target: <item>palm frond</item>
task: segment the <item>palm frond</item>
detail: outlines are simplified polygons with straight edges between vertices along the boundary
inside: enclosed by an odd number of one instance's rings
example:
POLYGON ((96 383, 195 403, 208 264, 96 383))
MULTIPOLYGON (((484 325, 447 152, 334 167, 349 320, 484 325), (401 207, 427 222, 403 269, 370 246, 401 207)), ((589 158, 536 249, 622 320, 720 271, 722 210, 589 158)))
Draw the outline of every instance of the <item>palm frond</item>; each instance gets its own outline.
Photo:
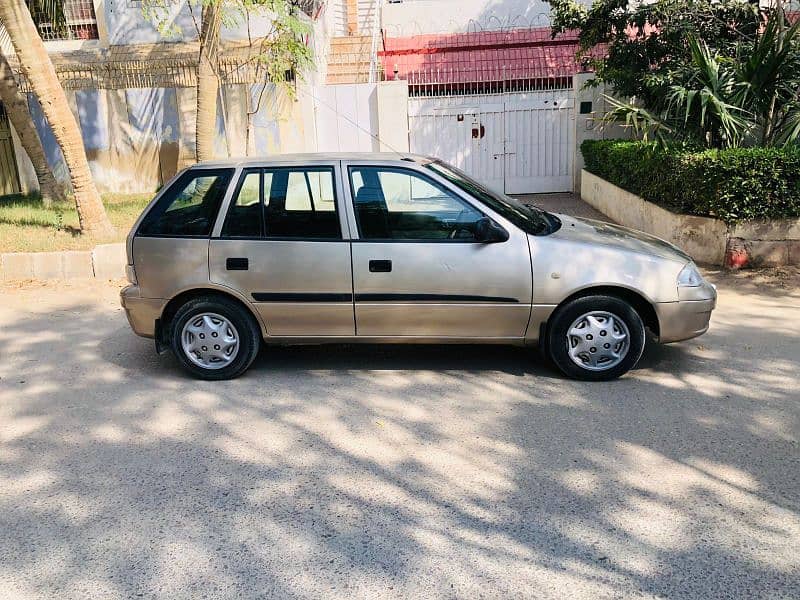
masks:
POLYGON ((634 101, 624 102, 605 94, 604 98, 613 108, 605 113, 600 120, 602 124, 616 124, 633 131, 636 136, 646 141, 654 140, 666 145, 674 130, 667 124, 663 118, 636 104, 634 101))
POLYGON ((795 106, 788 109, 782 120, 781 126, 775 132, 775 144, 781 146, 786 146, 800 143, 800 106, 795 106))

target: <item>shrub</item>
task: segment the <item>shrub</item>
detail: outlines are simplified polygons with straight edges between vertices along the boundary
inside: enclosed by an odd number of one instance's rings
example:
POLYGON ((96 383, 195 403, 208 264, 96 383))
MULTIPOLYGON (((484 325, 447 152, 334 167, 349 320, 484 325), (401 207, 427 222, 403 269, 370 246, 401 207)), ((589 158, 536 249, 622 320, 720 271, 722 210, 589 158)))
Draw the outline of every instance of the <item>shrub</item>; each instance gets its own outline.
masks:
POLYGON ((782 148, 744 148, 697 151, 667 148, 653 143, 618 140, 586 140, 581 145, 586 170, 649 201, 675 212, 719 218, 729 223, 744 220, 800 217, 800 148, 793 146, 782 148))

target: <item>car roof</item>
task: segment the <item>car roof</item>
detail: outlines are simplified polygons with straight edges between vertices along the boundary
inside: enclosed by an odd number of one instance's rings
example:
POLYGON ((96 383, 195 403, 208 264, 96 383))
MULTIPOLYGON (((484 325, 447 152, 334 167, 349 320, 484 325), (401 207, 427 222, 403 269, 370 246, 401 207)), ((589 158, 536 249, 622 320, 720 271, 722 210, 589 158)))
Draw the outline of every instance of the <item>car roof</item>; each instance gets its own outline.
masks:
POLYGON ((420 163, 430 162, 432 158, 416 154, 391 152, 357 153, 332 152, 330 153, 311 153, 279 154, 254 157, 243 157, 212 160, 200 162, 193 166, 197 168, 208 168, 260 166, 271 163, 279 163, 292 162, 303 163, 319 161, 401 161, 420 163))

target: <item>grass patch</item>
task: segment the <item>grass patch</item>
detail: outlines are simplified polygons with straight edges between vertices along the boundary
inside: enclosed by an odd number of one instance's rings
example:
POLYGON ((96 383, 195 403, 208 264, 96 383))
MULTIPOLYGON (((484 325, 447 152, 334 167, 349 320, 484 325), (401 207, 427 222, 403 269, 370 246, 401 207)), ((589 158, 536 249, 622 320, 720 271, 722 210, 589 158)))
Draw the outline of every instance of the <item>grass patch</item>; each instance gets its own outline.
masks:
POLYGON ((73 203, 55 203, 52 207, 46 208, 38 197, 18 195, 0 197, 0 252, 35 252, 69 250, 89 250, 99 243, 119 242, 124 240, 133 224, 155 194, 124 194, 110 193, 101 195, 109 218, 117 230, 117 236, 113 239, 98 240, 80 234, 77 212, 73 203))

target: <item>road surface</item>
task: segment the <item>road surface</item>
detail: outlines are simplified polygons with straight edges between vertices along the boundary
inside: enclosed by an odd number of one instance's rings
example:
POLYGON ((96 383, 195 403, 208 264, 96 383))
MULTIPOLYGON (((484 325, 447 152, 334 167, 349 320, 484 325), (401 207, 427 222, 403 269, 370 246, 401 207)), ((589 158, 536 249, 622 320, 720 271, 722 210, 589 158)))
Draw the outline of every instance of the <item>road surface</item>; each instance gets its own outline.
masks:
POLYGON ((711 275, 721 287, 710 333, 696 340, 665 347, 649 345, 639 367, 621 380, 601 385, 568 381, 525 349, 489 347, 312 347, 265 350, 245 377, 231 382, 198 382, 184 376, 171 356, 155 356, 152 342, 132 335, 117 302, 119 282, 32 283, 0 286, 0 587, 3 598, 293 598, 649 598, 800 598, 800 290, 797 275, 776 272, 756 277, 711 275))

